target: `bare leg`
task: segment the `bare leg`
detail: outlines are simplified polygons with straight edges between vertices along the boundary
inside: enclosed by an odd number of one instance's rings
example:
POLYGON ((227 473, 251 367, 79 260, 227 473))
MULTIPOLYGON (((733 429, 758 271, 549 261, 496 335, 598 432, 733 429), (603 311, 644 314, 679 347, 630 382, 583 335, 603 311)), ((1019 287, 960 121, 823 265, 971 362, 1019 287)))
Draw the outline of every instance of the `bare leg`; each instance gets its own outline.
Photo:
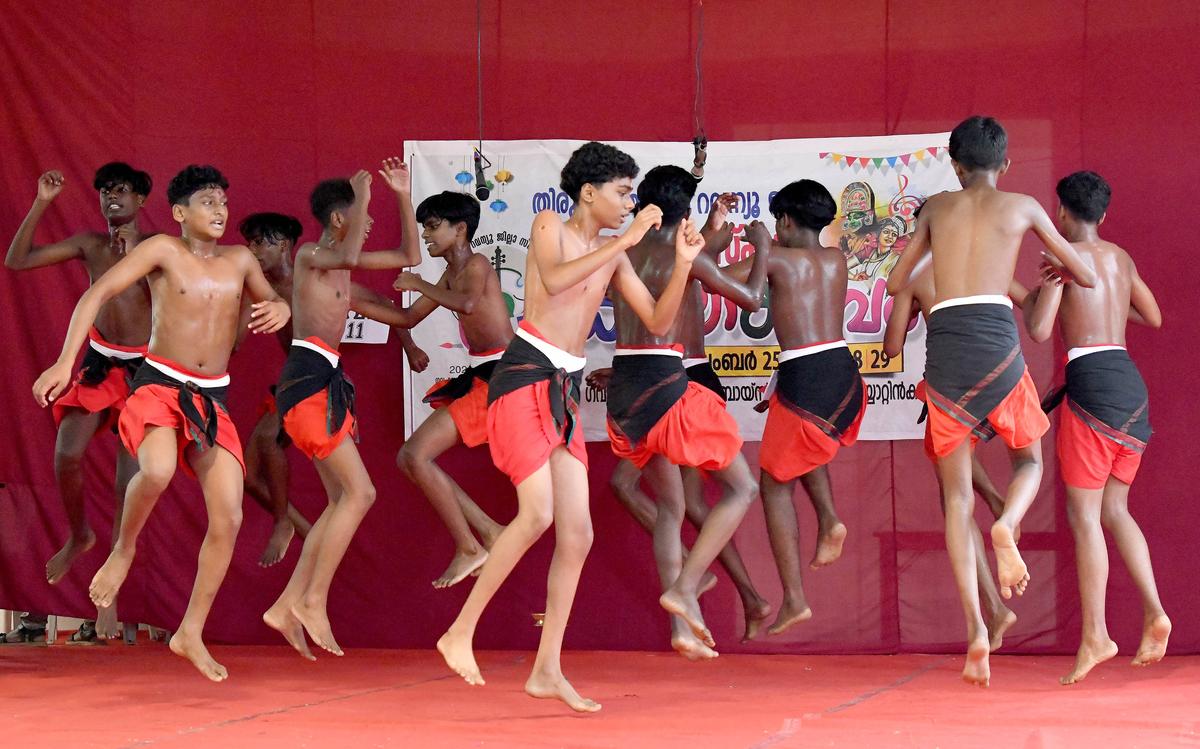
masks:
MULTIPOLYGON (((972 519, 970 530, 976 565, 976 574, 981 608, 989 637, 989 648, 992 653, 1002 646, 1004 633, 1017 621, 1016 615, 1004 605, 998 590, 993 579, 982 535, 977 523, 972 519)), ((977 480, 982 469, 972 452, 972 483, 977 492, 981 489, 977 480)), ((943 515, 945 514, 945 493, 938 474, 939 498, 943 515)), ((1002 513, 1002 499, 998 499, 1001 506, 993 510, 997 516, 1002 513)), ((990 478, 986 481, 990 486, 990 478)))
MULTIPOLYGON (((110 547, 115 546, 121 527, 125 497, 130 482, 139 469, 136 458, 127 452, 123 446, 118 446, 115 472, 114 511, 113 526, 111 532, 110 547)), ((102 639, 115 639, 122 635, 117 612, 117 605, 115 599, 111 606, 97 608, 96 627, 97 636, 102 639)))
POLYGON ((805 489, 816 512, 818 521, 818 537, 816 550, 810 568, 817 569, 828 565, 840 558, 847 531, 836 514, 827 466, 821 465, 798 479, 805 489))
POLYGON ((677 580, 660 598, 660 605, 670 613, 680 616, 689 624, 697 638, 710 647, 715 645, 711 634, 705 624, 697 597, 699 584, 708 567, 729 542, 749 507, 758 495, 758 487, 743 456, 738 452, 730 466, 712 473, 722 486, 722 497, 712 509, 701 529, 677 580))
POLYGON ((177 460, 176 431, 170 427, 152 426, 148 428, 138 451, 139 470, 129 482, 118 537, 107 560, 94 577, 89 588, 89 594, 93 603, 99 607, 111 606, 127 575, 136 551, 137 538, 161 494, 168 486, 176 468, 177 460))
POLYGON ((245 491, 272 516, 273 526, 271 534, 259 560, 259 566, 269 567, 279 562, 285 554, 296 529, 289 512, 288 487, 289 468, 286 453, 276 440, 281 424, 277 413, 266 413, 260 418, 251 435, 245 451, 246 473, 245 491))
POLYGON ((334 476, 318 467, 318 473, 329 501, 325 509, 310 529, 305 539, 298 562, 286 587, 273 605, 262 616, 264 623, 282 634, 288 643, 307 660, 316 660, 308 646, 303 626, 292 610, 300 601, 310 583, 317 553, 321 545, 325 529, 341 496, 341 488, 334 476))
POLYGON ((580 574, 593 540, 593 535, 589 507, 589 489, 586 468, 564 448, 559 447, 552 452, 549 460, 553 501, 553 518, 555 526, 555 548, 548 575, 546 614, 536 657, 531 674, 525 685, 526 693, 537 698, 559 699, 578 712, 597 712, 602 705, 579 694, 563 675, 561 664, 561 649, 580 574))
POLYGON ((172 652, 190 660, 199 671, 212 681, 219 682, 228 678, 227 669, 213 659, 202 640, 202 633, 213 602, 229 566, 242 517, 243 479, 242 466, 234 455, 218 445, 201 451, 190 445, 185 455, 194 469, 201 485, 208 514, 208 527, 200 550, 196 577, 192 593, 183 617, 169 643, 172 652))
POLYGON ((434 588, 446 588, 456 584, 481 567, 487 558, 488 552, 474 537, 458 498, 461 493, 468 503, 475 505, 435 462, 440 455, 461 441, 460 435, 448 411, 439 408, 430 416, 402 446, 397 459, 400 468, 423 492, 450 532, 456 547, 456 552, 447 569, 433 583, 434 588))
POLYGON ((995 486, 986 470, 980 461, 976 453, 972 452, 972 483, 975 490, 987 505, 994 518, 998 519, 1004 511, 1004 497, 995 486))
MULTIPOLYGON (((657 454, 646 464, 643 474, 653 488, 658 501, 653 534, 653 548, 662 591, 667 591, 679 577, 683 560, 681 534, 684 515, 684 489, 679 468, 657 454)), ((699 642, 686 625, 680 627, 681 617, 671 616, 673 648, 691 660, 707 656, 697 646, 709 651, 707 646, 699 642)))
POLYGON ((64 545, 46 564, 46 579, 51 584, 56 584, 66 574, 77 557, 92 548, 95 542, 95 535, 86 520, 83 486, 84 475, 82 470, 83 456, 88 445, 102 423, 105 412, 90 413, 73 408, 66 411, 58 429, 54 455, 54 468, 56 481, 67 517, 71 535, 64 545))
POLYGON ((1101 523, 1113 536, 1123 560, 1141 595, 1144 615, 1143 635, 1132 665, 1144 666, 1161 660, 1165 654, 1171 629, 1171 623, 1162 606, 1157 590, 1147 544, 1139 527, 1128 511, 1128 501, 1129 485, 1110 477, 1103 491, 1101 523))
POLYGON ((1005 500, 1004 511, 991 528, 991 536, 997 561, 997 572, 1002 597, 1010 598, 1014 589, 1019 596, 1023 593, 1029 581, 1028 570, 1017 549, 1016 534, 1023 517, 1031 505, 1040 486, 1042 475, 1042 457, 1040 440, 1025 448, 1009 450, 1013 469, 1005 500))
POLYGON ((1106 546, 1100 521, 1103 490, 1090 490, 1067 486, 1067 514, 1073 532, 1083 624, 1082 637, 1073 670, 1059 680, 1064 685, 1073 684, 1084 679, 1093 667, 1117 655, 1117 644, 1112 641, 1106 628, 1105 611, 1105 598, 1109 567, 1106 546))
POLYGON ((970 442, 965 440, 953 452, 937 461, 937 469, 943 490, 946 519, 946 545, 967 624, 968 653, 963 673, 963 680, 979 686, 988 686, 990 681, 989 648, 989 637, 980 612, 975 548, 971 536, 971 528, 974 524, 973 513, 975 499, 971 483, 970 442))
POLYGON ((309 583, 302 596, 292 607, 292 612, 303 625, 308 634, 318 646, 339 656, 344 654, 333 636, 327 613, 328 592, 334 575, 361 521, 374 502, 376 493, 353 440, 345 439, 326 459, 314 461, 325 482, 340 487, 340 499, 326 511, 330 516, 322 519, 325 523, 317 548, 309 583))
POLYGON ((480 617, 493 596, 527 550, 549 527, 554 517, 551 463, 548 461, 516 487, 519 506, 517 516, 500 534, 480 574, 458 616, 447 631, 437 642, 437 647, 449 667, 472 685, 481 685, 485 683, 475 661, 472 648, 473 636, 480 617))
MULTIPOLYGON (((729 575, 741 599, 744 611, 745 627, 742 642, 754 639, 772 611, 772 607, 756 590, 733 539, 718 554, 718 560, 729 575)), ((694 468, 682 467, 680 472, 683 480, 686 517, 695 528, 700 529, 707 519, 710 509, 704 498, 702 473, 694 468)), ((705 589, 706 583, 702 582, 700 588, 702 593, 705 589)))
POLYGON ((763 470, 760 474, 764 511, 769 539, 783 589, 783 603, 775 621, 768 630, 769 635, 780 634, 794 624, 812 618, 812 612, 806 600, 802 586, 798 523, 793 500, 796 481, 779 482, 763 470))

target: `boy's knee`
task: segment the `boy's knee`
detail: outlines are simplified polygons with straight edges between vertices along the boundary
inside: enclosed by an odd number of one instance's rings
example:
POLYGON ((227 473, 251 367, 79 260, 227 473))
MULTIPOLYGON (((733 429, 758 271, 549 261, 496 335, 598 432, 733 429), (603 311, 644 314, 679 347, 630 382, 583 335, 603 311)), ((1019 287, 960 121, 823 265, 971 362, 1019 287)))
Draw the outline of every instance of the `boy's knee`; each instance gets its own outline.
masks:
POLYGON ((565 551, 583 556, 588 555, 594 539, 593 529, 590 522, 580 524, 562 532, 556 542, 561 547, 565 547, 565 551))
POLYGON ((146 488, 156 493, 164 492, 174 475, 176 467, 174 463, 148 463, 139 467, 139 475, 146 488))
POLYGON ((54 467, 57 474, 61 476, 66 475, 78 475, 82 468, 82 455, 73 453, 58 447, 56 447, 54 454, 54 467))
POLYGON ((515 522, 529 534, 535 537, 539 537, 549 529, 553 522, 553 512, 551 508, 535 508, 523 507, 519 512, 515 522))
POLYGON ((363 485, 355 487, 348 491, 342 501, 348 500, 355 503, 365 511, 371 507, 374 503, 376 498, 376 490, 373 484, 368 480, 363 485))
POLYGON ((210 518, 209 522, 208 533, 217 538, 226 541, 232 541, 238 534, 242 521, 242 512, 240 507, 232 508, 218 517, 210 518))
POLYGON ((413 446, 413 441, 408 441, 402 445, 397 455, 397 466, 410 478, 414 476, 420 459, 419 450, 413 446))

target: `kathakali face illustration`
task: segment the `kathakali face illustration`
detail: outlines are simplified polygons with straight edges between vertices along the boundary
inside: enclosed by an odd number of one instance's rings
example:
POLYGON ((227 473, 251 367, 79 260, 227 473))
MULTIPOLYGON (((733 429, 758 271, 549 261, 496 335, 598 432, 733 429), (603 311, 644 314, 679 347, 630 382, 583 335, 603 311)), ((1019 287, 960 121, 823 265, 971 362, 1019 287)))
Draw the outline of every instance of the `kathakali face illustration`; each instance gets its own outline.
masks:
POLYGON ((875 194, 870 185, 861 181, 856 181, 848 184, 841 193, 841 211, 843 218, 842 229, 849 231, 857 231, 866 226, 872 226, 875 222, 875 194))

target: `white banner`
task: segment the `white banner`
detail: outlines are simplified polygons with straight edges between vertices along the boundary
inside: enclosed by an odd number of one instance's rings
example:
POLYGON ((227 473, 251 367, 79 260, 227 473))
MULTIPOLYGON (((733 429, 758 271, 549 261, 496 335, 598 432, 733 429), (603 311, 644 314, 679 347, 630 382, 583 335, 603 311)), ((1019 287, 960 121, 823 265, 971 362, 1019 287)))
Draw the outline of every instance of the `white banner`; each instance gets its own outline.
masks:
MULTIPOLYGON (((774 228, 768 205, 775 190, 804 177, 825 184, 840 206, 838 216, 822 235, 823 243, 843 249, 850 266, 844 333, 867 381, 869 404, 859 439, 877 440, 921 438, 915 387, 924 370, 925 325, 919 319, 899 360, 884 357, 881 344, 890 304, 885 281, 914 228, 913 211, 929 195, 959 187, 946 153, 948 133, 924 135, 709 143, 706 173, 692 205, 694 219, 703 224, 718 193, 737 193, 738 206, 728 219, 738 228, 755 218, 774 228)), ((481 221, 473 243, 474 250, 487 256, 497 271, 514 319, 523 315, 525 265, 530 226, 537 211, 552 210, 567 218, 573 209, 572 201, 558 188, 561 168, 582 141, 483 141, 483 151, 494 165, 487 174, 493 193, 481 207, 481 221)), ((710 296, 705 310, 706 344, 710 360, 727 388, 730 407, 746 440, 759 441, 766 416, 753 410, 767 387, 778 349, 768 308, 750 316, 719 296, 710 296)), ((467 350, 454 314, 440 308, 413 330, 414 339, 430 356, 430 366, 422 373, 412 373, 405 362, 406 434, 410 434, 432 411, 420 400, 437 379, 455 376, 467 367, 467 350)), ((406 144, 406 157, 412 168, 414 201, 444 190, 475 191, 471 141, 414 141, 406 144)), ((611 144, 633 156, 643 173, 658 164, 692 165, 693 149, 690 143, 615 142, 611 144)), ((589 370, 610 366, 614 339, 612 310, 606 303, 599 312, 585 347, 589 370)), ((606 440, 604 395, 584 386, 583 421, 587 440, 606 440)), ((444 261, 428 258, 415 270, 431 283, 444 272, 444 261)), ((722 259, 724 265, 742 259, 749 251, 737 237, 722 259)))

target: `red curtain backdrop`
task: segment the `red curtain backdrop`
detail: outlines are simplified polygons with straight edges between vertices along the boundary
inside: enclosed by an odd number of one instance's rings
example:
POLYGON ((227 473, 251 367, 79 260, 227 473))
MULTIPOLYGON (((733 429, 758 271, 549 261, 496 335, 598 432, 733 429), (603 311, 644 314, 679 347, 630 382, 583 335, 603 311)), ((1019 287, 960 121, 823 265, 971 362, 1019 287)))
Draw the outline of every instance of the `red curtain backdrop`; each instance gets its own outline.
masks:
MULTIPOLYGON (((1175 621, 1174 652, 1200 649, 1200 601, 1189 541, 1200 518, 1194 499, 1200 475, 1193 437, 1197 326, 1191 265, 1196 233, 1188 227, 1197 171, 1198 12, 1190 0, 1146 0, 1133 8, 1121 0, 1003 0, 985 5, 926 0, 805 3, 725 0, 704 7, 705 128, 712 141, 942 131, 974 112, 996 115, 1009 129, 1013 165, 1002 186, 1031 193, 1052 209, 1054 180, 1080 167, 1100 171, 1115 188, 1105 235, 1129 248, 1164 309, 1163 331, 1132 331, 1129 344, 1151 388, 1155 434, 1130 501, 1152 548, 1164 604, 1175 621)), ((477 135, 475 3, 469 2, 153 2, 27 4, 0 23, 0 185, 0 233, 10 237, 30 204, 41 171, 61 168, 69 182, 37 233, 43 242, 102 225, 90 179, 97 165, 120 158, 150 172, 157 183, 143 216, 153 229, 175 232, 163 195, 170 176, 187 163, 215 163, 229 176, 233 223, 252 211, 277 210, 299 215, 315 236, 305 199, 314 182, 400 155, 404 139, 466 138, 477 135)), ((567 138, 686 141, 692 138, 696 4, 687 0, 655 3, 639 10, 542 0, 483 0, 484 133, 488 139, 567 138)), ((843 561, 806 577, 814 618, 783 636, 737 647, 741 612, 731 586, 722 583, 704 602, 722 650, 753 652, 877 652, 958 650, 964 629, 942 540, 936 485, 918 442, 862 443, 839 456, 832 469, 837 502, 851 533, 843 561)), ((452 620, 471 583, 440 592, 429 586, 453 553, 451 543, 427 503, 394 467, 402 437, 399 347, 347 346, 346 367, 359 386, 364 458, 380 493, 333 583, 330 612, 340 641, 349 646, 428 647, 452 620)), ((100 543, 57 588, 44 583, 43 564, 64 539, 65 523, 52 475, 53 423, 29 396, 33 379, 57 354, 72 306, 87 284, 81 266, 0 273, 0 345, 8 374, 1 379, 0 606, 87 616, 86 585, 104 557, 100 543)), ((667 641, 648 538, 619 507, 606 486, 613 461, 604 443, 591 447, 595 544, 583 575, 567 644, 573 648, 658 649, 667 641)), ((1033 585, 1013 607, 1021 618, 1005 643, 1011 652, 1071 652, 1077 646, 1079 619, 1071 540, 1049 440, 1045 486, 1023 528, 1033 585)), ((180 474, 150 520, 120 604, 123 617, 173 628, 186 605, 205 519, 197 486, 180 474)), ((258 617, 283 587, 299 550, 268 571, 255 564, 270 525, 267 516, 248 501, 237 551, 206 631, 215 642, 275 642, 258 617)), ((477 640, 480 647, 534 648, 530 613, 542 609, 550 536, 516 570, 484 617, 477 640)), ((245 438, 253 424, 253 411, 283 360, 273 339, 254 339, 234 357, 230 407, 245 438)), ((488 511, 505 521, 515 513, 514 491, 490 465, 486 451, 458 448, 443 463, 488 511)), ((114 438, 96 440, 87 459, 88 513, 99 537, 110 530, 114 438)), ((1127 650, 1136 646, 1141 605, 1114 551, 1108 606, 1111 632, 1127 650)), ((757 506, 736 537, 762 593, 778 604, 780 590, 757 506)), ((313 468, 293 452, 293 501, 313 518, 325 503, 313 468)), ((376 247, 396 241, 400 222, 382 196, 373 208, 376 247)), ((1038 385, 1048 386, 1062 352, 1026 344, 1038 385)), ((999 478, 1007 479, 1003 449, 989 445, 983 457, 999 478)), ((801 494, 804 551, 812 550, 815 521, 801 494)), ((368 284, 386 290, 391 278, 361 274, 368 284)), ((1033 279, 1033 251, 1019 273, 1033 279)))

